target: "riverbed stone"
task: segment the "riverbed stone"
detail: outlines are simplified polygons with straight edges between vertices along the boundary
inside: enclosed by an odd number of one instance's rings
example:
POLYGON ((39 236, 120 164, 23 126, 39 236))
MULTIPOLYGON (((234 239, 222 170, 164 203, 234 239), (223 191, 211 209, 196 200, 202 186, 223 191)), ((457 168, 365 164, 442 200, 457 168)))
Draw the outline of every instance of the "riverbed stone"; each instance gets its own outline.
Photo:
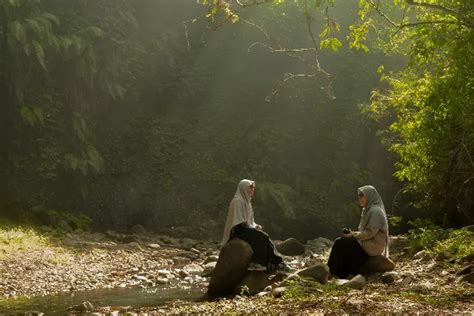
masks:
POLYGON ((213 270, 214 270, 217 263, 216 261, 212 261, 214 262, 209 262, 204 265, 204 270, 201 275, 204 276, 209 276, 211 275, 213 270))
POLYGON ((130 232, 133 234, 138 235, 146 235, 147 233, 146 229, 142 226, 143 225, 138 224, 136 225, 135 225, 130 228, 130 232))
POLYGON ((461 280, 469 283, 474 284, 474 272, 471 272, 463 276, 461 280))
POLYGON ((290 237, 284 241, 280 242, 275 245, 276 248, 281 254, 289 256, 301 255, 305 253, 305 246, 300 242, 294 238, 290 237))
POLYGON ((212 255, 208 256, 204 261, 204 264, 206 264, 210 262, 217 262, 219 258, 219 256, 217 255, 212 255))
POLYGON ((154 249, 158 249, 162 247, 158 244, 156 243, 155 243, 151 243, 147 245, 149 248, 154 249))
POLYGON ((254 295, 263 290, 269 285, 271 284, 271 280, 269 279, 269 275, 264 272, 260 271, 251 271, 245 275, 245 276, 234 290, 234 294, 241 294, 254 295))
POLYGON ((386 272, 382 275, 381 279, 384 284, 390 284, 395 282, 399 277, 397 273, 392 271, 390 272, 386 272))
POLYGON ((272 294, 276 297, 280 297, 286 292, 288 288, 286 287, 277 287, 272 290, 272 294))
POLYGON ((68 308, 67 310, 69 311, 82 312, 90 312, 94 310, 95 308, 93 304, 88 301, 86 301, 82 303, 68 308))
POLYGON ((237 238, 235 238, 230 241, 222 248, 215 268, 212 274, 208 289, 209 296, 212 297, 224 296, 232 293, 235 288, 247 273, 247 268, 253 255, 253 251, 250 245, 246 242, 237 238))
POLYGON ((359 274, 360 275, 358 275, 354 277, 345 284, 345 286, 347 286, 351 288, 360 290, 364 288, 367 284, 367 281, 365 277, 359 274))
POLYGON ((361 268, 362 273, 364 274, 368 274, 380 272, 385 272, 394 270, 395 266, 394 262, 388 258, 384 256, 380 255, 381 256, 371 256, 361 268))
POLYGON ((193 263, 192 263, 185 266, 184 266, 182 270, 186 272, 191 275, 200 275, 204 270, 200 265, 193 263))
POLYGON ((322 284, 326 284, 330 273, 329 268, 327 264, 321 263, 314 265, 297 272, 298 275, 302 277, 311 278, 322 284))

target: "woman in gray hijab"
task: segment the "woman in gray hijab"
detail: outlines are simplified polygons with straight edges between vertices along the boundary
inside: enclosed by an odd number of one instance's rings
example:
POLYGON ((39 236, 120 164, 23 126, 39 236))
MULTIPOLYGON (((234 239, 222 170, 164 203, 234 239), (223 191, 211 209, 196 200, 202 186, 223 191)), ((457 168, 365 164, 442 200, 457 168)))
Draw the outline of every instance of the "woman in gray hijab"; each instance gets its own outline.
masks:
POLYGON ((362 209, 360 222, 358 227, 358 231, 343 230, 341 237, 337 238, 332 248, 328 262, 331 274, 341 278, 346 278, 350 275, 354 275, 359 274, 362 266, 368 259, 371 256, 383 255, 388 257, 388 237, 389 231, 387 218, 383 202, 377 190, 372 185, 366 185, 358 189, 358 193, 359 205, 362 209))
POLYGON ((238 185, 237 190, 230 204, 227 218, 223 234, 222 245, 225 245, 231 238, 238 238, 243 240, 250 244, 254 252, 249 270, 273 271, 286 269, 288 267, 283 264, 282 258, 278 253, 268 235, 263 231, 261 226, 255 223, 253 210, 251 200, 255 191, 255 181, 244 179, 238 185))

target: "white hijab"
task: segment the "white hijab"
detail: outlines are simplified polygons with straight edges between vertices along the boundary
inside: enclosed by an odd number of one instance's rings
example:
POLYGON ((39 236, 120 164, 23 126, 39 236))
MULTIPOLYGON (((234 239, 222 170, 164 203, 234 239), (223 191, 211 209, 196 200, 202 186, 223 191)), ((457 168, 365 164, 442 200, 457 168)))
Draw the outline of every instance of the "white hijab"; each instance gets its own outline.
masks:
POLYGON ((255 181, 244 179, 238 184, 237 190, 231 202, 230 203, 222 240, 222 245, 225 245, 229 239, 233 227, 239 224, 244 223, 251 227, 256 227, 256 224, 254 220, 254 216, 253 209, 251 204, 251 200, 247 192, 249 186, 255 186, 255 181))

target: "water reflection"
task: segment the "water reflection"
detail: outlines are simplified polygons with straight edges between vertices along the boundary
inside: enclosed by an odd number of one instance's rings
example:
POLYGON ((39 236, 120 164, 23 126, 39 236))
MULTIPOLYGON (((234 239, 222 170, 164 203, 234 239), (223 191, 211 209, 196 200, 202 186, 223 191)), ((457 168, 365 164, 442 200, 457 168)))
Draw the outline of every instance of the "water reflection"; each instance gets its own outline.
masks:
POLYGON ((29 299, 23 299, 11 300, 0 302, 0 315, 12 315, 19 314, 24 315, 25 311, 40 311, 48 315, 64 315, 67 308, 71 306, 79 304, 85 301, 89 301, 96 306, 112 306, 117 307, 121 306, 142 307, 150 307, 159 306, 175 300, 184 300, 191 301, 198 300, 205 293, 205 289, 187 288, 172 288, 156 287, 158 288, 138 289, 107 289, 79 292, 52 296, 36 297, 29 299))

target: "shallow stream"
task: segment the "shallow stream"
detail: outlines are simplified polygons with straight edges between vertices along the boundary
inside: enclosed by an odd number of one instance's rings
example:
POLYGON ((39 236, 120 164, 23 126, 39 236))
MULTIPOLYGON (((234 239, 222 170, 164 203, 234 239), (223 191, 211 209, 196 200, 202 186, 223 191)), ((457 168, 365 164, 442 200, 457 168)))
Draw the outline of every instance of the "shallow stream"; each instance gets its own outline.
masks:
POLYGON ((96 306, 106 306, 119 307, 129 306, 134 307, 156 307, 176 300, 191 301, 196 301, 204 295, 205 289, 162 288, 158 287, 157 288, 141 289, 120 289, 96 290, 51 296, 37 297, 26 299, 22 298, 18 299, 0 300, 0 315, 23 315, 29 311, 34 311, 43 312, 45 316, 54 315, 65 315, 68 307, 80 304, 85 301, 89 301, 96 306))

